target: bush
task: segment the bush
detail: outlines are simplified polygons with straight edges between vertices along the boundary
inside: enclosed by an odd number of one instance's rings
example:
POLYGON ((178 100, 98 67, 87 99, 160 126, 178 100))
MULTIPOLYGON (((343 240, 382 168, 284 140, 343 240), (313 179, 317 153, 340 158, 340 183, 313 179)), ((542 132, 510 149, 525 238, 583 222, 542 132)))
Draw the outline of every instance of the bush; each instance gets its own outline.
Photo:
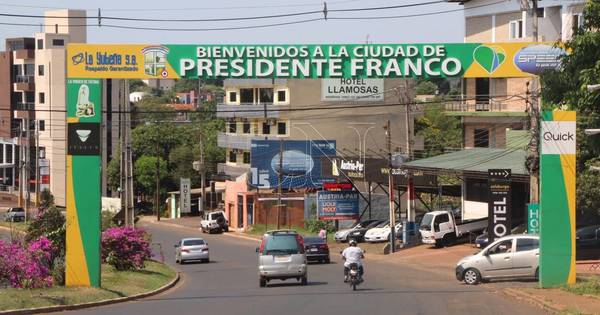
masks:
POLYGON ((117 270, 131 270, 143 268, 146 260, 150 259, 152 255, 150 246, 151 238, 149 234, 142 229, 138 229, 129 227, 114 227, 108 229, 102 233, 102 257, 103 261, 111 265, 117 270))
POLYGON ((113 222, 114 215, 112 212, 108 211, 102 211, 101 214, 101 230, 104 231, 110 228, 118 226, 113 222))
POLYGON ((64 256, 66 233, 66 222, 65 218, 59 209, 53 206, 46 208, 40 208, 28 227, 25 239, 28 242, 39 239, 40 237, 44 237, 48 239, 52 242, 53 246, 58 252, 60 256, 64 256))
POLYGON ((56 251, 49 239, 42 237, 29 243, 27 247, 18 243, 11 243, 0 240, 0 284, 9 285, 15 288, 33 288, 48 287, 53 285, 53 280, 51 266, 56 251))
POLYGON ((322 229, 326 230, 329 233, 335 232, 335 227, 332 221, 320 220, 314 216, 310 219, 305 221, 305 228, 309 231, 313 233, 318 233, 322 229))

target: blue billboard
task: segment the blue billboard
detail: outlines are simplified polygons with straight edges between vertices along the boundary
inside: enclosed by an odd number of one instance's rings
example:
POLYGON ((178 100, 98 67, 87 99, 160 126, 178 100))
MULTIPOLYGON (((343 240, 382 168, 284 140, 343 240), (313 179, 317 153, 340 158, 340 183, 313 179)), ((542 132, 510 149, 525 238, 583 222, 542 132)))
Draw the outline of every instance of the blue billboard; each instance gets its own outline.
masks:
POLYGON ((317 194, 317 208, 318 218, 321 220, 351 220, 358 219, 360 215, 359 212, 359 193, 355 191, 319 191, 317 194))
POLYGON ((251 157, 252 185, 262 188, 273 188, 278 187, 278 176, 281 171, 282 175, 282 188, 320 188, 325 180, 322 178, 321 159, 328 156, 332 157, 336 155, 336 141, 318 140, 313 141, 295 140, 283 141, 283 158, 281 170, 280 169, 280 141, 276 140, 252 140, 251 145, 251 157))

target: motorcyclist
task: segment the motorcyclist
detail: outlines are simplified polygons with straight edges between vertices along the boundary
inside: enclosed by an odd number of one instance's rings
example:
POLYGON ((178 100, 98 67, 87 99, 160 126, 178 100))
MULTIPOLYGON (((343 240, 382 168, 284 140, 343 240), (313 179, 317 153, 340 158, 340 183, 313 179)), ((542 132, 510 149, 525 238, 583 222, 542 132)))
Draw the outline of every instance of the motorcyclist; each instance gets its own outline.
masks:
POLYGON ((362 283, 363 279, 364 269, 362 263, 362 259, 364 259, 364 252, 361 248, 357 246, 356 240, 352 239, 349 242, 349 247, 343 250, 341 254, 344 261, 344 282, 348 282, 348 276, 349 268, 350 264, 355 263, 359 266, 359 278, 362 283))

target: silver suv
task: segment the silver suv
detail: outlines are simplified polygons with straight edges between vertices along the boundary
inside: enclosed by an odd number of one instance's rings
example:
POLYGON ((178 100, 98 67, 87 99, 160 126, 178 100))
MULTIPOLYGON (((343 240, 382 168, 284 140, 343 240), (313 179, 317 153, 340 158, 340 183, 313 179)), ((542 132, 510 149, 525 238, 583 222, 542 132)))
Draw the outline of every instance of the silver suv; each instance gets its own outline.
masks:
POLYGON ((505 278, 538 278, 539 270, 539 237, 535 235, 512 235, 498 239, 476 254, 464 258, 459 261, 455 270, 457 280, 463 281, 467 284, 476 284, 483 280, 505 278))
POLYGON ((279 230, 275 231, 269 231, 264 234, 259 248, 255 249, 259 254, 258 263, 260 287, 265 287, 268 281, 275 279, 283 280, 294 279, 300 281, 302 285, 307 285, 307 260, 304 248, 303 239, 301 235, 294 231, 288 230, 279 230))

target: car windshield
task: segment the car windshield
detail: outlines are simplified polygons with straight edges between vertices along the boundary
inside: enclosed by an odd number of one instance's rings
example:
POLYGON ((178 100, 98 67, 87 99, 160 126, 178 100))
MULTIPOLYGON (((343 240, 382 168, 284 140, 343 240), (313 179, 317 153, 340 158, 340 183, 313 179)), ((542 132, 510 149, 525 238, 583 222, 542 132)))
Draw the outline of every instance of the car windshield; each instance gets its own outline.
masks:
POLYGON ((219 217, 223 217, 223 214, 221 213, 214 213, 212 214, 211 215, 211 219, 214 220, 218 219, 219 217))
POLYGON ((264 252, 265 255, 276 255, 295 254, 299 253, 301 249, 299 247, 297 242, 296 235, 273 235, 267 236, 264 252))
POLYGON ((8 211, 17 212, 24 212, 23 208, 11 208, 13 209, 8 211))
POLYGON ((433 220, 434 216, 432 214, 428 213, 426 214, 425 214, 423 218, 421 223, 421 227, 426 228, 424 229, 429 229, 433 220))
POLYGON ((389 226, 389 221, 385 220, 387 221, 384 221, 380 223, 377 226, 376 224, 376 228, 390 227, 389 226))
POLYGON ((191 240, 184 240, 183 243, 184 246, 190 246, 203 245, 205 244, 204 240, 200 239, 193 239, 191 240))
POLYGON ((325 240, 319 237, 305 237, 304 239, 304 243, 308 245, 317 244, 324 244, 325 242, 325 240))

